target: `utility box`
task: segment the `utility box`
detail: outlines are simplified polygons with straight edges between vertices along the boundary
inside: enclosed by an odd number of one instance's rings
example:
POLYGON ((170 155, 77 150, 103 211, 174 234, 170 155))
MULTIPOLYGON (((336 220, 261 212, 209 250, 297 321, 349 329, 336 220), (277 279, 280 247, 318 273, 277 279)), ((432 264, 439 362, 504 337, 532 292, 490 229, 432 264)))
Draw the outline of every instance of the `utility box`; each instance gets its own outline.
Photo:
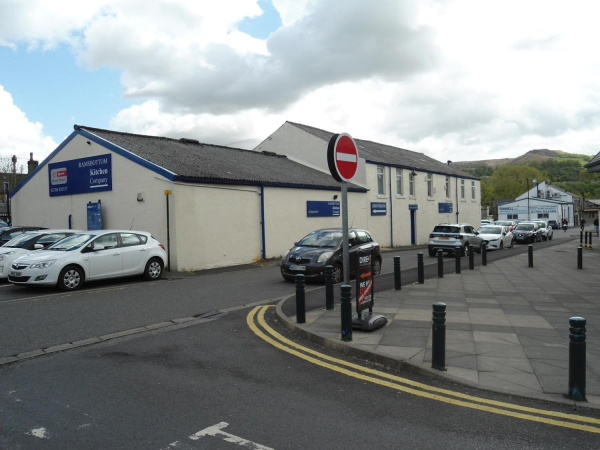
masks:
POLYGON ((102 219, 102 206, 100 200, 96 203, 92 202, 88 202, 87 207, 87 229, 91 231, 92 230, 103 230, 102 219))

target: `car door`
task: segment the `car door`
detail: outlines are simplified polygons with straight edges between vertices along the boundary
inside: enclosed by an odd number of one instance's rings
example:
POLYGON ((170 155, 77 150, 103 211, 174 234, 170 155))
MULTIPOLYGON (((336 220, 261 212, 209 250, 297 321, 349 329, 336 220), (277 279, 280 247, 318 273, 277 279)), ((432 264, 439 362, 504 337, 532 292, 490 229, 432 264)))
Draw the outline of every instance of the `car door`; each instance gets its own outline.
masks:
POLYGON ((512 235, 508 226, 503 226, 502 229, 502 240, 504 248, 505 248, 511 245, 512 239, 512 235))
POLYGON ((121 248, 123 260, 123 275, 132 274, 140 274, 144 272, 145 267, 148 257, 148 252, 146 247, 141 241, 137 234, 131 233, 120 233, 121 243, 121 248))
POLYGON ((349 231, 349 246, 350 272, 354 274, 357 272, 358 264, 358 252, 360 243, 356 234, 354 231, 349 231))
POLYGON ((91 243, 92 249, 89 253, 89 278, 92 279, 114 277, 121 276, 123 272, 123 265, 122 252, 119 243, 117 233, 109 233, 98 237, 91 243))

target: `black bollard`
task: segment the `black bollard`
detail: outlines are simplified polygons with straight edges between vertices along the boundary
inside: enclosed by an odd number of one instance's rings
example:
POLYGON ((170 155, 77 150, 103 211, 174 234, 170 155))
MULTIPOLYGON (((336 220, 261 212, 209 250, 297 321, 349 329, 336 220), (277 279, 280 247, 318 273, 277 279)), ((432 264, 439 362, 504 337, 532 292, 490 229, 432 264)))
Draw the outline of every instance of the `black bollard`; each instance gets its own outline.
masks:
POLYGON ((484 243, 482 243, 482 266, 487 266, 487 245, 484 241, 484 243))
POLYGON ((341 325, 342 341, 348 342, 352 341, 352 305, 351 300, 352 294, 350 285, 341 285, 341 325))
POLYGON ((326 302, 326 310, 334 310, 334 292, 333 271, 333 267, 334 266, 330 265, 325 266, 326 302))
POLYGON ((528 246, 528 267, 532 268, 533 266, 533 246, 534 245, 530 244, 528 246))
POLYGON ((580 231, 580 246, 583 246, 583 231, 584 230, 580 231))
POLYGON ((569 341, 569 390, 568 395, 572 400, 579 401, 586 401, 586 319, 582 317, 573 317, 569 319, 570 330, 569 341))
POLYGON ((461 272, 461 248, 462 247, 458 246, 456 247, 455 248, 455 253, 454 251, 455 257, 455 272, 458 274, 462 273, 461 272))
POLYGON ((424 284, 424 267, 423 254, 424 253, 420 252, 417 254, 418 260, 418 283, 420 284, 424 284))
POLYGON ((590 231, 589 234, 589 249, 592 249, 592 231, 590 231))
POLYGON ((394 278, 395 290, 401 290, 401 265, 400 256, 394 256, 394 278))
POLYGON ((443 252, 440 248, 437 253, 438 259, 438 278, 443 278, 444 274, 443 265, 443 252))
POLYGON ((296 284, 296 313, 297 323, 302 324, 306 322, 305 315, 305 276, 302 274, 298 274, 295 276, 296 284))
POLYGON ((469 248, 469 270, 474 270, 474 254, 473 245, 470 244, 468 248, 469 248))
POLYGON ((584 243, 586 250, 588 247, 588 232, 586 231, 584 231, 584 243))
POLYGON ((577 267, 578 269, 582 269, 583 263, 582 265, 583 255, 582 249, 583 250, 581 246, 578 247, 577 258, 577 267))
POLYGON ((432 331, 432 368, 443 371, 447 370, 445 363, 446 319, 446 304, 444 303, 438 302, 433 304, 432 331))

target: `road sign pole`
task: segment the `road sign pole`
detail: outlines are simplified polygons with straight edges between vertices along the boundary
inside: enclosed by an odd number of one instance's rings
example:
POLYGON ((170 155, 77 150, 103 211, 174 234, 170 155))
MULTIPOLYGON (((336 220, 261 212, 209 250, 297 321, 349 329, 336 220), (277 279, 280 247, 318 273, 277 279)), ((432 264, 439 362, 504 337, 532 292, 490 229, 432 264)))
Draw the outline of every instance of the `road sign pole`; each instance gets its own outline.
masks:
POLYGON ((349 285, 350 281, 350 263, 349 250, 348 227, 348 212, 347 189, 347 183, 344 181, 341 182, 342 194, 342 218, 343 240, 343 276, 345 285, 349 285))

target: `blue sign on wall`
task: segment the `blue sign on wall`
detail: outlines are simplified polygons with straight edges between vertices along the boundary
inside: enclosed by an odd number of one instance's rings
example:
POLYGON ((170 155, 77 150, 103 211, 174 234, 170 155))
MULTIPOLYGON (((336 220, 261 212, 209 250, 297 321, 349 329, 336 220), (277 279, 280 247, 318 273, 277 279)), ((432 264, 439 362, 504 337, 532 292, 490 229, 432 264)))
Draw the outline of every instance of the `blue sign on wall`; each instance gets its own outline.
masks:
POLYGON ((340 217, 340 202, 336 201, 307 201, 307 217, 340 217))
POLYGON ((386 203, 376 202, 371 202, 371 215, 374 216, 385 216, 387 213, 387 205, 386 203))
POLYGON ((87 205, 87 214, 88 230, 102 230, 102 215, 101 202, 89 202, 87 205))
POLYGON ((409 205, 409 210, 418 210, 418 205, 416 204, 409 204, 408 207, 409 205))
POLYGON ((439 213, 452 213, 453 211, 453 204, 451 203, 439 203, 439 213))
POLYGON ((54 163, 48 165, 49 185, 49 196, 69 195, 93 192, 112 190, 112 177, 111 154, 96 156, 54 163))

